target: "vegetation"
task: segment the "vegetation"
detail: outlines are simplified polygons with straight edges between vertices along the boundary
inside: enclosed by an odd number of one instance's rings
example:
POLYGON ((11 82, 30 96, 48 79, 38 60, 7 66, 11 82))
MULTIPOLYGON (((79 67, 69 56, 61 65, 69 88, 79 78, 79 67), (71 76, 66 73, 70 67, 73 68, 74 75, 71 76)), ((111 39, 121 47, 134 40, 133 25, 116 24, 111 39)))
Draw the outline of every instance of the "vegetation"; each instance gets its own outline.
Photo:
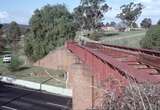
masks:
POLYGON ((157 25, 160 25, 160 19, 157 23, 157 25))
POLYGON ((110 24, 110 26, 115 27, 116 26, 116 22, 112 21, 110 24))
POLYGON ((50 78, 52 78, 45 72, 48 72, 52 77, 53 75, 53 79, 52 79, 49 81, 44 84, 47 84, 59 87, 64 87, 65 89, 65 83, 66 85, 65 81, 64 77, 63 77, 65 73, 64 71, 56 70, 49 69, 40 67, 28 66, 23 66, 17 71, 10 72, 6 67, 5 65, 1 65, 0 68, 0 73, 4 76, 12 77, 15 78, 23 80, 30 81, 34 82, 41 83, 46 80, 50 78))
POLYGON ((0 24, 0 53, 1 53, 5 46, 4 42, 3 33, 3 28, 2 30, 3 25, 1 24, 0 24))
POLYGON ((152 24, 152 20, 149 18, 144 18, 144 20, 142 20, 141 24, 140 24, 142 28, 143 28, 147 29, 151 27, 152 24))
POLYGON ((109 23, 108 21, 105 25, 106 26, 116 27, 117 23, 113 21, 109 23))
POLYGON ((102 17, 103 19, 105 13, 109 11, 110 7, 108 5, 105 1, 106 0, 81 0, 81 4, 77 7, 74 10, 74 19, 75 23, 79 29, 80 30, 94 30, 98 28, 99 24, 101 24, 102 20, 102 17))
POLYGON ((96 107, 96 110, 159 110, 160 106, 159 100, 160 102, 160 97, 158 97, 160 93, 160 87, 155 85, 147 84, 140 84, 142 85, 135 84, 131 84, 130 86, 125 88, 121 96, 117 96, 113 93, 107 93, 102 97, 101 98, 101 106, 96 107))
POLYGON ((133 27, 133 23, 137 22, 136 21, 140 16, 142 12, 143 6, 141 3, 136 4, 132 2, 131 3, 126 5, 123 5, 119 8, 123 11, 121 13, 117 15, 117 18, 121 19, 121 20, 127 24, 127 26, 132 27, 133 27))
POLYGON ((121 32, 124 32, 127 27, 128 27, 124 21, 118 23, 116 28, 121 32))
POLYGON ((12 49, 12 50, 15 54, 17 52, 18 44, 18 43, 20 40, 21 31, 19 25, 15 22, 14 21, 10 23, 9 28, 7 32, 7 39, 8 43, 12 49))
POLYGON ((12 56, 11 62, 8 66, 8 68, 11 72, 16 71, 17 71, 21 68, 19 67, 24 63, 16 56, 12 56))
POLYGON ((88 38, 93 39, 91 40, 99 41, 102 37, 106 36, 104 37, 110 37, 118 35, 120 33, 114 32, 106 32, 108 33, 102 32, 94 32, 90 34, 89 34, 88 38))
POLYGON ((138 24, 134 22, 133 25, 132 23, 133 28, 138 28, 138 24))
POLYGON ((152 49, 156 50, 160 50, 160 25, 156 26, 154 26, 150 28, 147 32, 145 37, 142 39, 140 45, 141 43, 142 48, 152 49))
POLYGON ((111 36, 113 37, 108 37, 104 36, 100 38, 100 42, 108 44, 123 46, 131 47, 136 48, 141 48, 140 43, 141 40, 145 37, 146 31, 142 31, 143 30, 139 31, 135 31, 123 32, 118 32, 118 34, 116 35, 111 36))
POLYGON ((64 5, 56 5, 50 6, 52 5, 45 5, 41 10, 37 9, 34 13, 30 21, 30 25, 31 27, 30 31, 26 34, 25 45, 25 52, 29 59, 33 61, 36 61, 41 58, 48 54, 49 52, 59 46, 62 46, 66 40, 69 40, 74 38, 75 36, 75 28, 73 24, 73 18, 71 14, 64 5))

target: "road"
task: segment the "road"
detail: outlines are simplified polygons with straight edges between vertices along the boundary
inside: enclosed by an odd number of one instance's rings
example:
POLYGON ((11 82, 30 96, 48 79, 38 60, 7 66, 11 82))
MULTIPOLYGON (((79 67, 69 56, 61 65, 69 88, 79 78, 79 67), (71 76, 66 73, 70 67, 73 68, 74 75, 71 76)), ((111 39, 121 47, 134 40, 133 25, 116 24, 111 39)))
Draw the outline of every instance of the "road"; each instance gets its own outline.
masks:
POLYGON ((70 110, 71 106, 71 98, 62 96, 54 95, 56 94, 51 94, 34 90, 29 89, 16 86, 0 82, 0 110, 70 110))

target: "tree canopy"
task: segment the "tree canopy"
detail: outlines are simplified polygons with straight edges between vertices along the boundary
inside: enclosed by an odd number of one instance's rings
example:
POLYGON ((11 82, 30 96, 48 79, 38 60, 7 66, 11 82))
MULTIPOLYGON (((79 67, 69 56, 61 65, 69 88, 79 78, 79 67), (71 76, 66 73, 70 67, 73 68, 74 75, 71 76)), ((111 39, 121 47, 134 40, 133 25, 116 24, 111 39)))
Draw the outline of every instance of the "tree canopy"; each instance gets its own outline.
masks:
POLYGON ((0 53, 4 47, 4 41, 3 43, 4 40, 2 34, 3 36, 3 28, 2 30, 3 25, 1 23, 0 26, 0 53))
POLYGON ((109 9, 111 9, 105 1, 106 0, 81 0, 80 5, 74 9, 74 21, 77 27, 81 30, 85 29, 86 30, 93 30, 97 28, 98 28, 99 24, 101 24, 102 21, 105 13, 109 11, 109 9))
POLYGON ((33 61, 36 61, 41 58, 48 54, 49 52, 59 46, 62 46, 66 40, 69 40, 74 38, 75 36, 75 28, 73 24, 73 18, 72 14, 68 11, 66 7, 63 5, 57 4, 59 5, 52 5, 54 6, 48 5, 44 6, 43 8, 39 10, 40 9, 35 10, 33 15, 31 19, 30 20, 30 27, 31 25, 30 31, 26 34, 25 45, 25 52, 29 59, 33 61))
POLYGON ((151 27, 152 23, 152 20, 149 18, 144 18, 144 20, 142 20, 141 24, 140 24, 142 28, 146 28, 146 29, 151 27))
POLYGON ((157 23, 157 25, 160 25, 160 19, 157 23))
POLYGON ((16 52, 18 44, 18 42, 20 39, 21 31, 19 25, 14 21, 12 21, 9 26, 9 28, 7 34, 7 39, 8 43, 11 47, 14 52, 16 52))
POLYGON ((137 22, 136 21, 140 16, 142 12, 143 6, 141 3, 134 4, 136 3, 132 2, 131 3, 126 5, 123 5, 119 8, 122 10, 120 14, 117 15, 117 18, 121 19, 122 21, 126 23, 129 27, 132 27, 133 23, 137 22))

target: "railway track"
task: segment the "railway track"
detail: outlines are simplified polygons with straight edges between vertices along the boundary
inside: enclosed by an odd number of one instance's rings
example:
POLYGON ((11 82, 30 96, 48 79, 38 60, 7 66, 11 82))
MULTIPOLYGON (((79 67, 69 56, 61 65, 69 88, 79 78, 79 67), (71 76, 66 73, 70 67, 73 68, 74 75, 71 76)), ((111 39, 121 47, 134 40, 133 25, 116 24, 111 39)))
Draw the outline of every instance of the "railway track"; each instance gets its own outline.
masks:
POLYGON ((110 45, 95 43, 89 43, 89 42, 83 45, 79 45, 75 43, 72 43, 70 50, 74 52, 81 60, 92 68, 92 70, 99 74, 99 78, 103 80, 103 79, 108 72, 106 72, 106 65, 110 65, 110 66, 112 69, 118 71, 113 74, 118 77, 119 77, 119 79, 129 78, 136 81, 140 83, 144 82, 148 82, 148 81, 152 83, 159 84, 160 82, 160 52, 143 49, 138 49, 125 47, 110 45), (99 61, 100 59, 101 61, 101 62, 99 61), (73 45, 73 49, 72 47, 73 45))

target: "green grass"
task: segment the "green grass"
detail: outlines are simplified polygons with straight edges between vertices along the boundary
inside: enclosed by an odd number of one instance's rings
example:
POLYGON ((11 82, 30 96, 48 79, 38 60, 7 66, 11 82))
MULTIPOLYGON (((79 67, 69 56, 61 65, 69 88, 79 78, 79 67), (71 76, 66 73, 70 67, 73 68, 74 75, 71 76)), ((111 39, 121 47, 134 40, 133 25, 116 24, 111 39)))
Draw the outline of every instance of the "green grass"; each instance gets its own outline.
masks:
POLYGON ((136 48, 140 48, 140 42, 142 38, 144 38, 146 32, 144 31, 131 31, 129 32, 117 32, 120 33, 116 35, 111 37, 105 36, 100 39, 100 43, 101 42, 108 44, 123 46, 131 47, 136 48))
MULTIPOLYGON (((2 74, 4 76, 13 77, 19 79, 25 80, 27 81, 31 81, 39 83, 41 83, 46 80, 50 78, 50 76, 33 76, 32 73, 45 73, 45 69, 46 70, 56 79, 53 79, 45 83, 51 85, 65 88, 65 83, 64 76, 63 78, 64 73, 63 71, 55 70, 48 69, 39 67, 33 67, 29 64, 25 64, 30 66, 24 66, 19 70, 14 72, 10 72, 7 68, 8 65, 7 64, 3 64, 2 58, 3 60, 3 55, 8 54, 10 54, 12 50, 10 50, 12 49, 8 47, 4 49, 0 54, 0 74, 2 74)), ((27 60, 24 52, 24 39, 22 39, 19 43, 19 47, 17 53, 16 53, 19 57, 19 58, 25 62, 27 60)))
POLYGON ((64 72, 64 71, 57 70, 53 70, 39 67, 24 67, 19 70, 20 71, 11 72, 8 70, 6 65, 2 65, 1 67, 0 65, 0 73, 4 76, 13 77, 19 79, 25 80, 27 81, 31 81, 39 83, 41 83, 46 80, 50 78, 51 78, 51 77, 47 75, 45 76, 34 76, 31 74, 36 73, 45 73, 45 70, 50 73, 50 75, 54 77, 55 78, 45 83, 47 84, 60 87, 64 87, 65 89, 65 81, 63 76, 64 72))
POLYGON ((0 66, 3 65, 3 58, 0 58, 0 66))

